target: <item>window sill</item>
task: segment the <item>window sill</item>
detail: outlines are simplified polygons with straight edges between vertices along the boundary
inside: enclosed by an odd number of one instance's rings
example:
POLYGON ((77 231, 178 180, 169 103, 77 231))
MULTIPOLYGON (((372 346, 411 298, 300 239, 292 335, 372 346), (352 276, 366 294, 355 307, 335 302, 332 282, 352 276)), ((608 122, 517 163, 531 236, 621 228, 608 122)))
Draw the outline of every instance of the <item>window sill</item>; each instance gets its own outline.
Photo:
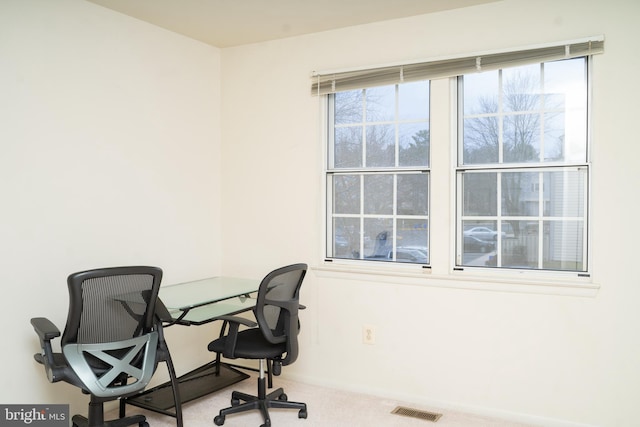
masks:
POLYGON ((390 266, 353 264, 329 262, 324 262, 311 268, 318 277, 336 279, 388 283, 409 286, 426 286, 446 288, 519 293, 585 297, 594 298, 597 294, 601 285, 594 283, 591 277, 561 278, 555 275, 537 272, 533 273, 525 272, 483 273, 472 271, 453 271, 449 274, 434 274, 430 269, 417 266, 390 266))

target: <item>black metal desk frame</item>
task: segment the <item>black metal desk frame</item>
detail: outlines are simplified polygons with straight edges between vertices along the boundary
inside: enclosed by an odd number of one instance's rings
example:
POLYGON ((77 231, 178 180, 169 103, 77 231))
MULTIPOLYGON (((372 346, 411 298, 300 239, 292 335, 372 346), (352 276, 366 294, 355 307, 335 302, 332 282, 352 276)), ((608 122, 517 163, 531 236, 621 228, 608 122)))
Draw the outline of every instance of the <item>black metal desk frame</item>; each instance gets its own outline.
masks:
MULTIPOLYGON (((164 327, 175 325, 201 325, 215 321, 221 316, 238 314, 252 309, 255 304, 255 298, 251 296, 257 291, 260 281, 225 277, 215 277, 160 288, 157 314, 162 321, 164 327)), ((126 404, 135 406, 176 418, 177 427, 183 427, 182 412, 182 405, 250 377, 249 375, 236 369, 231 365, 221 362, 221 355, 217 354, 216 359, 187 373, 176 378, 171 361, 167 362, 170 380, 157 386, 121 400, 120 416, 124 416, 126 404)), ((225 332, 226 322, 221 329, 221 335, 225 332)))

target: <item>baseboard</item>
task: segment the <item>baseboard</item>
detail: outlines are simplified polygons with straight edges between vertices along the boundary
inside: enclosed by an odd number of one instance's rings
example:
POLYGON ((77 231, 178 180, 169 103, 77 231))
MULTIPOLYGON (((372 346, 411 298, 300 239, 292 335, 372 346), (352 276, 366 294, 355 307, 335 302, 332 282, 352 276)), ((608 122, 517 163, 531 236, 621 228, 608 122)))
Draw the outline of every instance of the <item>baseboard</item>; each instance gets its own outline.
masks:
POLYGON ((422 405, 428 408, 456 411, 520 423, 529 424, 534 426, 549 427, 598 427, 594 425, 574 422, 566 420, 556 419, 521 413, 512 412, 499 409, 468 405, 452 402, 428 399, 416 399, 416 396, 402 393, 391 393, 386 389, 374 389, 367 387, 362 387, 352 384, 346 384, 315 377, 286 373, 283 371, 282 377, 291 380, 313 385, 351 392, 358 393, 389 399, 394 399, 403 402, 418 405, 422 405))

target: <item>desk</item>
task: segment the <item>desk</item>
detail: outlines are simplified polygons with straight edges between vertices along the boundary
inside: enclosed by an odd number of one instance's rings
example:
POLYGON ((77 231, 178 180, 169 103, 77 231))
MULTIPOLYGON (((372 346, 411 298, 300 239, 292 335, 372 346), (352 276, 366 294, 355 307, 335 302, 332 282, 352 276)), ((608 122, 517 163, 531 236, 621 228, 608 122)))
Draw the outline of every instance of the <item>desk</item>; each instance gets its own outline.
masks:
MULTIPOLYGON (((188 326, 205 324, 217 320, 220 316, 237 314, 252 309, 255 304, 255 296, 251 296, 259 289, 260 281, 227 277, 215 277, 200 280, 161 287, 159 293, 159 315, 167 327, 175 324, 188 326)), ((218 355, 216 360, 195 369, 174 380, 178 384, 180 396, 180 403, 174 400, 172 388, 174 382, 170 381, 125 399, 125 403, 177 418, 179 427, 182 422, 178 407, 185 403, 226 387, 250 376, 221 362, 218 355)))
POLYGON ((243 279, 228 277, 214 277, 205 279, 168 286, 160 288, 159 297, 166 307, 173 320, 171 324, 177 323, 184 325, 199 325, 216 320, 220 316, 236 314, 251 309, 255 304, 255 299, 251 298, 251 294, 257 292, 260 282, 257 280, 243 279))

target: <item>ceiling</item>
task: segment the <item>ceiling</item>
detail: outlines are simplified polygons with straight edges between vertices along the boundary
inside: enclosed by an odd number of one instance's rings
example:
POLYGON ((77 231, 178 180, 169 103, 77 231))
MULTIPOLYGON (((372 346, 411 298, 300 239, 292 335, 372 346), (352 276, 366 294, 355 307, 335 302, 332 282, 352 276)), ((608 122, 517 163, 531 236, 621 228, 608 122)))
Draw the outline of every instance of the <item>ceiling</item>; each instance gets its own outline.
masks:
POLYGON ((312 33, 380 21, 436 12, 494 2, 500 0, 86 0, 91 2, 217 47, 222 48, 312 33))

